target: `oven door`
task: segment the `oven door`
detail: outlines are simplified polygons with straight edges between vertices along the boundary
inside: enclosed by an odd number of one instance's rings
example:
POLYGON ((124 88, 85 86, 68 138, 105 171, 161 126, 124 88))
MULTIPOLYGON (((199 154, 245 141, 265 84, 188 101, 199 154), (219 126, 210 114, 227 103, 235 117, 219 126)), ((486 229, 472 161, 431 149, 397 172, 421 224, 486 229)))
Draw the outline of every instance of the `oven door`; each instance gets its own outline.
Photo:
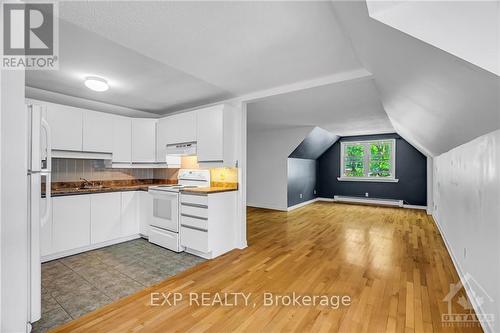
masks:
POLYGON ((174 232, 179 232, 179 193, 175 192, 171 192, 154 190, 149 190, 149 194, 153 196, 153 210, 152 215, 150 219, 150 225, 159 228, 167 230, 174 232))

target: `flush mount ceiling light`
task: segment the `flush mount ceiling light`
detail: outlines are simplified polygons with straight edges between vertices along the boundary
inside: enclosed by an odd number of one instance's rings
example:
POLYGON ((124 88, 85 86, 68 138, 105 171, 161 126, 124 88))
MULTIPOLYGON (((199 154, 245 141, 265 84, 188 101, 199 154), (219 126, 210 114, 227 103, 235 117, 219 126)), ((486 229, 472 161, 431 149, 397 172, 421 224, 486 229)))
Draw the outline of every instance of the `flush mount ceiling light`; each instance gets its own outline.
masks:
POLYGON ((91 77, 87 77, 84 82, 86 87, 94 91, 101 92, 106 91, 110 88, 106 80, 102 78, 93 76, 91 77))

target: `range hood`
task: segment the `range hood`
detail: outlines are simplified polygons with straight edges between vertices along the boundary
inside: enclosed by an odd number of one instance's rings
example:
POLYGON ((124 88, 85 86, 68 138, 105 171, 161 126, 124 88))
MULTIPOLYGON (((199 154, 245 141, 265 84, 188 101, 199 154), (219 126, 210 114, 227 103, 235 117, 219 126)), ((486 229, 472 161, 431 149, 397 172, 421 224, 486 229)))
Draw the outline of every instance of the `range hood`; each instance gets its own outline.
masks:
POLYGON ((169 156, 192 156, 196 155, 197 151, 197 147, 196 142, 189 142, 185 143, 169 144, 166 147, 166 155, 169 156))

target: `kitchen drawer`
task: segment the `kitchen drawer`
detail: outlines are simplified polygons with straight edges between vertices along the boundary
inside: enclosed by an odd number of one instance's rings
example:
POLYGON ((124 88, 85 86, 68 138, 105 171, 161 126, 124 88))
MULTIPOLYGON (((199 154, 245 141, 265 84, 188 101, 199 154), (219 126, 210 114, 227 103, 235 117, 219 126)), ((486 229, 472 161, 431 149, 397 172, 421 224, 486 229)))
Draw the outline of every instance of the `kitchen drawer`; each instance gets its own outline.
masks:
POLYGON ((206 253, 210 251, 208 243, 208 232, 190 228, 190 227, 181 226, 181 244, 186 247, 194 250, 206 253))
POLYGON ((197 206, 191 206, 191 204, 185 204, 181 203, 181 214, 184 214, 193 216, 197 217, 208 218, 208 208, 201 207, 197 206))
POLYGON ((185 194, 181 194, 181 203, 188 203, 192 204, 203 205, 208 206, 208 196, 206 195, 201 195, 185 194))
POLYGON ((168 249, 178 252, 180 251, 179 246, 179 234, 151 226, 149 232, 149 236, 148 238, 149 242, 156 244, 168 249))
POLYGON ((190 226, 196 228, 207 230, 208 230, 208 220, 205 218, 194 217, 194 216, 181 215, 181 225, 190 226))

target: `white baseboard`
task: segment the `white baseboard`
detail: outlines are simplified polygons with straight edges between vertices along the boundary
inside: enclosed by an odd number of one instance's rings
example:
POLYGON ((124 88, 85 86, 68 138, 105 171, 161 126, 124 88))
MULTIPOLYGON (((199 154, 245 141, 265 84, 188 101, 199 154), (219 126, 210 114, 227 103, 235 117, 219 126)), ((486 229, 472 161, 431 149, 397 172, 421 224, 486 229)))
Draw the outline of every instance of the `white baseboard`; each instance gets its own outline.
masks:
POLYGON ((403 207, 403 200, 381 199, 375 198, 371 198, 355 197, 335 195, 334 197, 334 201, 337 202, 358 203, 365 204, 381 205, 388 206, 403 207))
MULTIPOLYGON (((453 252, 444 232, 437 218, 433 212, 432 217, 439 231, 444 242, 446 248, 452 260, 452 262, 459 276, 460 280, 469 299, 473 307, 476 314, 485 314, 485 312, 482 308, 475 300, 474 293, 465 277, 466 276, 453 252)), ((488 326, 481 325, 484 332, 491 333, 495 333, 494 327, 488 324, 488 326)))
POLYGON ((412 209, 427 210, 427 206, 425 206, 415 205, 403 204, 403 208, 412 209))
POLYGON ((291 206, 287 208, 287 211, 291 211, 296 209, 307 205, 317 201, 319 200, 319 198, 315 198, 310 200, 291 206))
POLYGON ((287 208, 280 207, 271 205, 262 204, 258 204, 248 203, 247 201, 247 206, 250 207, 259 208, 275 210, 283 211, 287 211, 287 208))
POLYGON ((318 199, 317 197, 318 201, 330 202, 334 202, 334 199, 332 198, 319 197, 318 199))
POLYGON ((119 238, 104 242, 99 243, 68 250, 55 253, 47 255, 41 257, 41 261, 42 263, 53 260, 69 256, 88 251, 116 244, 128 241, 135 239, 141 238, 141 234, 136 234, 128 236, 119 238))

